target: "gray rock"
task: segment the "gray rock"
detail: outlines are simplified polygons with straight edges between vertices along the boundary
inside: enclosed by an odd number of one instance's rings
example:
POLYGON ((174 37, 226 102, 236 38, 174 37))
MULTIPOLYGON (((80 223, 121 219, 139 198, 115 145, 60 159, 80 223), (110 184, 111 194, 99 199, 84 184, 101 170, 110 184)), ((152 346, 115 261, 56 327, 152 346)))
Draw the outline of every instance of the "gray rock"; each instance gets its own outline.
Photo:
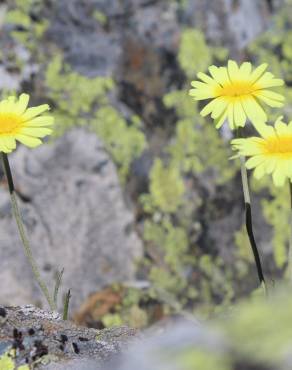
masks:
POLYGON ((208 40, 220 45, 228 48, 231 52, 232 57, 237 59, 242 57, 241 53, 243 48, 256 37, 259 33, 264 31, 268 25, 269 16, 272 9, 269 9, 268 2, 260 0, 218 0, 214 1, 204 0, 188 0, 184 15, 184 21, 191 25, 198 27, 204 30, 208 40))
MULTIPOLYGON (((160 324, 158 328, 147 335, 141 340, 131 343, 130 348, 122 353, 120 361, 114 363, 110 361, 103 370, 169 370, 182 370, 191 369, 191 367, 183 366, 182 356, 188 352, 197 350, 216 355, 223 355, 227 349, 227 341, 223 334, 213 328, 209 328, 206 323, 202 324, 194 321, 189 321, 180 319, 176 322, 171 322, 166 325, 160 324)), ((202 367, 197 370, 204 370, 202 367)))
POLYGON ((69 2, 59 1, 54 2, 51 9, 49 10, 48 15, 51 19, 51 24, 47 34, 47 37, 58 45, 64 52, 65 58, 78 72, 90 77, 98 76, 111 76, 119 62, 121 51, 121 47, 119 34, 105 30, 97 21, 94 17, 94 11, 98 10, 95 0, 81 1, 73 0, 69 2))
POLYGON ((0 356, 4 353, 9 352, 12 347, 16 350, 16 357, 15 361, 17 365, 21 365, 27 362, 31 365, 33 364, 39 369, 63 370, 70 369, 98 369, 105 362, 109 361, 128 346, 128 344, 136 335, 136 331, 132 329, 124 327, 117 327, 100 331, 76 326, 68 321, 61 320, 55 313, 43 311, 31 306, 24 306, 20 307, 0 307, 1 311, 0 322, 0 356))
MULTIPOLYGON (((11 157, 11 165, 17 190, 20 197, 19 202, 35 258, 43 276, 53 290, 53 281, 57 271, 64 268, 62 292, 72 288, 71 308, 75 309, 92 293, 108 283, 133 279, 135 274, 135 264, 142 251, 141 242, 132 228, 133 216, 125 204, 114 165, 96 135, 76 128, 52 144, 44 145, 32 151, 21 145, 11 157)), ((0 220, 0 280, 1 284, 0 301, 7 304, 43 303, 43 298, 33 279, 31 271, 22 249, 15 223, 11 215, 8 190, 0 188, 0 212, 2 216, 0 220)))

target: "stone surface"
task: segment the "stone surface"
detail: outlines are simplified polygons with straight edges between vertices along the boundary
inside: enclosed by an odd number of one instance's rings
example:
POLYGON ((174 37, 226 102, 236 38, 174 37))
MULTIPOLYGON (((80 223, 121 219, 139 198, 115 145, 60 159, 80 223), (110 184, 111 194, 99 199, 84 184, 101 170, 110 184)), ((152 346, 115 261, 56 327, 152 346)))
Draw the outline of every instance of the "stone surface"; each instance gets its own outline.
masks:
POLYGON ((189 0, 184 14, 185 22, 204 30, 208 40, 214 43, 228 48, 231 52, 232 58, 240 59, 243 48, 257 36, 261 32, 263 32, 268 25, 269 17, 274 9, 271 8, 268 1, 260 0, 219 0, 211 2, 207 0, 198 1, 196 0, 189 0), (248 27, 246 22, 248 18, 248 27))
MULTIPOLYGON (((68 133, 53 144, 44 145, 34 150, 29 150, 22 145, 11 157, 11 165, 19 198, 19 202, 34 254, 43 276, 53 290, 53 281, 57 271, 64 268, 62 292, 70 288, 72 293, 71 308, 75 309, 91 294, 109 282, 130 280, 134 277, 136 260, 140 257, 142 248, 141 243, 133 229, 133 216, 124 202, 115 167, 96 136, 81 129, 75 129, 68 133)), ((0 259, 0 302, 8 304, 22 304, 43 302, 39 289, 34 283, 32 273, 24 255, 15 224, 11 214, 8 191, 3 184, 0 190, 0 259)))
MULTIPOLYGON (((71 0, 70 2, 58 1, 53 3, 47 13, 51 23, 47 35, 48 39, 54 42, 63 50, 65 58, 74 69, 87 76, 106 75, 113 75, 118 84, 118 97, 135 112, 141 115, 146 125, 160 125, 169 124, 173 118, 165 110, 162 103, 162 96, 169 91, 170 86, 178 87, 182 78, 176 59, 181 33, 187 27, 196 27, 202 29, 209 43, 225 47, 230 50, 231 56, 240 61, 242 57, 242 49, 267 27, 272 11, 267 0, 218 0, 214 1, 206 0, 190 0, 184 1, 184 6, 180 7, 176 1, 162 0, 127 0, 123 1, 107 0, 71 0), (102 24, 93 17, 96 10, 106 16, 106 24, 102 24), (246 28, 246 19, 250 20, 246 28)), ((155 129, 149 133, 155 135, 155 129)))
POLYGON ((0 357, 12 348, 16 349, 16 362, 19 366, 27 359, 27 363, 36 365, 33 369, 70 370, 182 370, 291 370, 292 348, 291 344, 292 328, 290 324, 292 313, 292 299, 286 292, 291 288, 287 285, 270 291, 269 297, 260 294, 222 311, 208 320, 197 319, 190 314, 188 319, 177 316, 162 320, 154 326, 141 333, 126 327, 119 327, 98 331, 94 329, 82 328, 61 320, 58 314, 37 309, 33 306, 13 307, 0 307, 0 357))
MULTIPOLYGON (((187 370, 192 368, 183 365, 183 360, 180 358, 183 354, 195 349, 212 353, 212 355, 217 354, 224 354, 227 347, 227 343, 223 335, 215 330, 210 328, 205 324, 201 324, 195 321, 179 320, 176 322, 171 322, 165 326, 163 324, 155 330, 149 333, 143 341, 138 341, 130 346, 129 350, 124 353, 121 361, 112 368, 112 364, 105 366, 106 370, 133 370, 137 369, 142 370, 187 370)), ((206 370, 201 368, 197 370, 206 370)))
POLYGON ((125 349, 128 344, 136 335, 135 330, 123 327, 107 329, 100 331, 93 329, 78 327, 67 321, 63 321, 57 314, 40 310, 32 306, 12 307, 4 307, 0 306, 0 356, 14 348, 16 351, 16 364, 21 365, 27 363, 32 366, 33 362, 40 369, 63 370, 68 369, 97 369, 105 362, 107 362, 115 356, 123 349, 125 349))

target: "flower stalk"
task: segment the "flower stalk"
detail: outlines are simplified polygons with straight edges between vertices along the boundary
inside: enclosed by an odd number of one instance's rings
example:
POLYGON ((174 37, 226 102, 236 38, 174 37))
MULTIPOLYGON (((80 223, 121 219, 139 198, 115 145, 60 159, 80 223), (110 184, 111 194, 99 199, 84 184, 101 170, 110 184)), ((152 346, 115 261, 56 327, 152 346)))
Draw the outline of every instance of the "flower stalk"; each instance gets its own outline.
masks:
POLYGON ((50 294, 46 284, 42 279, 35 260, 33 256, 29 241, 27 237, 19 208, 17 202, 13 180, 11 171, 8 159, 7 154, 2 152, 2 162, 3 168, 7 181, 11 200, 12 208, 13 215, 16 221, 21 240, 23 245, 25 254, 28 260, 32 270, 35 278, 47 301, 49 305, 51 310, 56 310, 56 305, 50 294))
POLYGON ((261 262, 259 254, 254 235, 253 231, 253 227, 251 207, 250 197, 247 176, 247 172, 244 163, 245 161, 243 157, 241 159, 241 166, 242 182, 244 198, 245 208, 245 216, 246 228, 248 236, 253 253, 256 265, 258 276, 260 283, 265 285, 265 280, 264 276, 261 262))
MULTIPOLYGON (((266 285, 264 276, 260 257, 255 239, 253 231, 253 227, 251 207, 251 201, 248 181, 247 172, 245 164, 245 158, 242 156, 240 156, 241 170, 241 178, 244 198, 245 212, 245 219, 246 229, 253 254, 256 266, 258 276, 260 283, 266 291, 266 285)), ((240 134, 239 128, 237 131, 237 135, 239 138, 240 134)))
POLYGON ((292 184, 291 180, 289 180, 289 184, 290 200, 290 207, 289 226, 290 227, 289 234, 289 242, 288 259, 288 276, 292 283, 292 184))

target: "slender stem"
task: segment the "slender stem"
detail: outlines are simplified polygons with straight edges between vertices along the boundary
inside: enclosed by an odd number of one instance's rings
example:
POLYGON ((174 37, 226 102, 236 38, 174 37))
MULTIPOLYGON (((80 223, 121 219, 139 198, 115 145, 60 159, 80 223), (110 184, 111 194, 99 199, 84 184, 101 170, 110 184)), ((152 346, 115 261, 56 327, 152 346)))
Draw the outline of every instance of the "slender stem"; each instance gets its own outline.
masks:
POLYGON ((53 297, 54 301, 55 304, 57 305, 58 294, 60 286, 61 286, 63 274, 64 272, 64 267, 62 270, 57 273, 55 286, 54 291, 53 297))
POLYGON ((71 290, 69 289, 65 297, 63 313, 63 320, 67 320, 68 319, 69 305, 71 297, 71 290))
MULTIPOLYGON (((266 290, 266 285, 261 262, 259 254, 254 235, 253 230, 252 216, 251 207, 251 201, 248 182, 247 171, 245 165, 245 158, 241 156, 240 158, 241 164, 241 177, 243 190, 245 209, 245 216, 246 228, 248 236, 254 257, 255 262, 257 270, 258 277, 260 282, 266 290)), ((239 129, 237 132, 237 136, 240 136, 239 129)))
POLYGON ((289 182, 290 200, 290 208, 291 208, 289 220, 290 229, 289 232, 289 242, 288 259, 288 267, 289 277, 292 282, 292 183, 290 180, 289 182))
POLYGON ((4 172, 6 176, 9 188, 12 206, 12 211, 16 221, 21 239, 24 249, 24 251, 32 269, 34 276, 37 282, 46 298, 51 309, 54 310, 57 308, 54 302, 49 293, 49 291, 45 283, 42 279, 35 260, 33 256, 32 252, 25 230, 20 211, 18 207, 16 195, 15 193, 13 180, 9 163, 8 158, 6 153, 2 153, 2 160, 4 172))

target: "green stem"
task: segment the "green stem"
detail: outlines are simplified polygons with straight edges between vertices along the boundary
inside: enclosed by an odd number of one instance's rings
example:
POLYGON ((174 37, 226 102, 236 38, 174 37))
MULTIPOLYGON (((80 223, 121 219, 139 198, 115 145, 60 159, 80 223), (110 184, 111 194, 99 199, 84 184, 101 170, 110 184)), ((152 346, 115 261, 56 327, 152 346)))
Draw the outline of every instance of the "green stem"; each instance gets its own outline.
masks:
POLYGON ((20 236, 24 249, 24 251, 31 267, 36 280, 47 300, 51 310, 55 310, 56 306, 54 302, 49 293, 49 291, 45 283, 42 279, 35 260, 33 256, 32 252, 25 230, 24 225, 22 221, 21 213, 20 213, 15 192, 13 180, 8 159, 7 154, 2 152, 2 161, 4 172, 6 176, 9 188, 10 195, 11 199, 13 216, 14 216, 17 224, 20 236))
POLYGON ((71 290, 69 289, 65 297, 63 313, 63 320, 68 320, 69 305, 71 297, 71 290))
MULTIPOLYGON (((240 158, 241 166, 241 176, 245 208, 245 216, 246 228, 248 236, 254 257, 255 262, 258 276, 259 280, 266 292, 266 285, 261 262, 259 254, 254 235, 253 230, 252 216, 251 207, 251 201, 248 182, 247 171, 245 165, 245 158, 241 156, 240 158)), ((237 136, 240 137, 240 133, 237 129, 237 136)))
POLYGON ((289 232, 289 242, 288 259, 288 267, 289 277, 292 282, 292 183, 290 180, 289 182, 290 200, 290 208, 291 208, 289 220, 290 229, 289 232))

